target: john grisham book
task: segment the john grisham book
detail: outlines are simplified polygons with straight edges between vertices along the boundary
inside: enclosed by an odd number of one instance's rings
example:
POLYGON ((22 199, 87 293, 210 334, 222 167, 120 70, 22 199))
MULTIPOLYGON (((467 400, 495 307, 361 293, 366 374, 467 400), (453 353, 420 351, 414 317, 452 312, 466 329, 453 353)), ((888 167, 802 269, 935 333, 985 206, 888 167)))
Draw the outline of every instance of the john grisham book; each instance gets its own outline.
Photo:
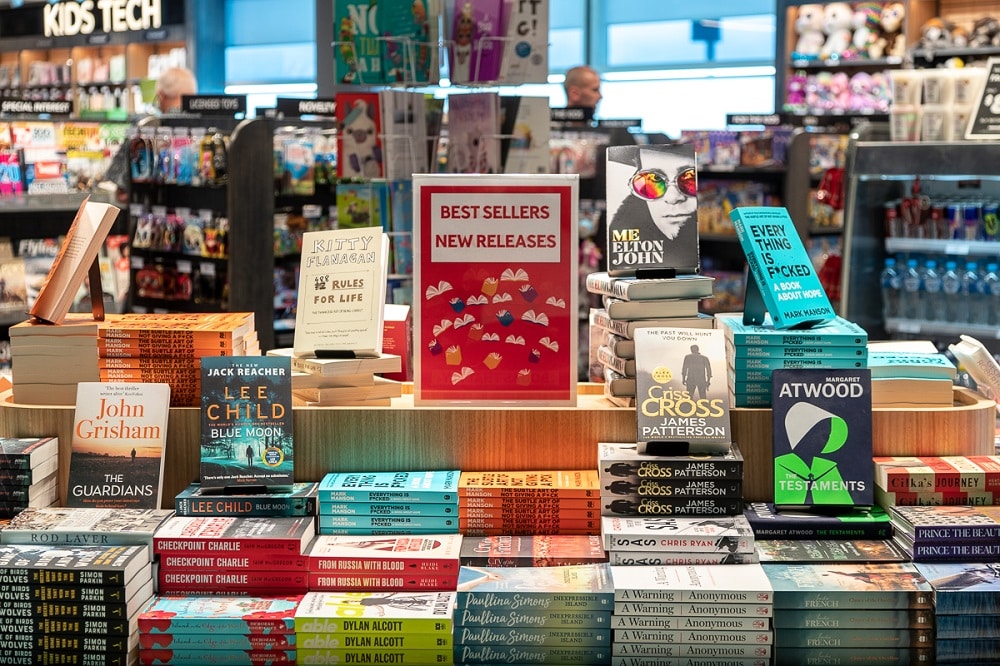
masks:
POLYGON ((874 471, 872 461, 871 373, 866 369, 796 369, 772 371, 772 412, 775 494, 774 504, 780 506, 834 507, 872 506, 874 499, 874 471))

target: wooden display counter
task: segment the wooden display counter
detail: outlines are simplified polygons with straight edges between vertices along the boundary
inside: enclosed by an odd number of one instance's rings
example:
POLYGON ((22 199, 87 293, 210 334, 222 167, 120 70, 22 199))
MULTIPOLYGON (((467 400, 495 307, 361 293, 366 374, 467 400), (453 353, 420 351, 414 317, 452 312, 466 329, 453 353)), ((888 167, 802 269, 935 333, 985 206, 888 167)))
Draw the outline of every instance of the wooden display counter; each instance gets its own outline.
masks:
MULTIPOLYGON (((295 479, 315 482, 331 471, 364 471, 446 469, 475 470, 596 469, 596 443, 635 441, 635 410, 613 406, 600 394, 601 385, 581 384, 577 407, 414 407, 411 394, 394 400, 391 407, 344 407, 298 408, 294 409, 295 479)), ((875 455, 993 454, 995 403, 965 389, 956 389, 955 407, 923 410, 876 409, 873 420, 875 455)), ((733 409, 731 428, 745 458, 744 496, 747 501, 765 501, 770 497, 774 471, 771 465, 771 413, 769 409, 733 409)), ((0 437, 58 436, 60 440, 60 490, 65 495, 74 407, 68 406, 34 406, 14 404, 9 391, 0 394, 0 437)), ((165 508, 173 508, 173 497, 199 475, 200 409, 192 407, 170 409, 163 494, 165 508)))

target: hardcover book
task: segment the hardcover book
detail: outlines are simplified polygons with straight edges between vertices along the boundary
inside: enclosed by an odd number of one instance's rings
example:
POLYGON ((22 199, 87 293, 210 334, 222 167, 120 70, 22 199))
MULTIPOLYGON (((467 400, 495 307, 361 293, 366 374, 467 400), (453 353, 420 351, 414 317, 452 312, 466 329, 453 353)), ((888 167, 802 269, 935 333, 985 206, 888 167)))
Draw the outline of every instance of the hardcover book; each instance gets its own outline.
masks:
POLYGON ((384 303, 389 259, 388 236, 375 226, 366 228, 313 231, 303 234, 299 276, 300 291, 296 313, 294 352, 296 356, 314 356, 332 352, 358 356, 378 356, 382 349, 384 303))
POLYGON ((744 511, 757 539, 886 539, 892 537, 893 531, 888 514, 879 506, 873 506, 869 509, 842 510, 832 514, 790 509, 778 509, 773 503, 749 503, 744 511))
POLYGON ((637 440, 639 452, 657 453, 660 448, 665 453, 724 453, 730 448, 732 439, 725 373, 726 360, 723 333, 718 330, 659 328, 638 329, 635 335, 636 353, 637 440))
POLYGON ((66 507, 157 509, 162 505, 162 488, 171 388, 167 383, 114 383, 80 382, 77 386, 66 507))
POLYGON ((611 318, 605 310, 602 308, 591 311, 595 326, 627 339, 634 339, 635 331, 644 328, 666 327, 673 328, 687 328, 710 329, 714 327, 714 318, 709 315, 701 314, 690 317, 674 317, 653 319, 631 320, 618 320, 611 318))
POLYGON ((238 596, 179 595, 175 596, 157 596, 153 601, 138 617, 138 629, 143 635, 171 637, 175 634, 188 634, 286 635, 294 633, 294 613, 302 596, 282 596, 266 597, 238 596))
POLYGON ((610 276, 607 272, 594 272, 586 276, 586 289, 591 293, 610 296, 625 301, 653 301, 663 299, 699 299, 712 297, 715 278, 703 275, 680 275, 674 278, 652 279, 623 278, 610 276))
POLYGON ((668 603, 694 602, 701 603, 749 603, 766 604, 772 602, 772 587, 760 564, 746 564, 723 567, 711 565, 669 566, 611 566, 611 572, 615 601, 638 601, 668 603))
POLYGON ((204 357, 201 363, 201 485, 207 488, 254 488, 259 492, 274 488, 286 489, 293 484, 294 458, 292 422, 291 369, 288 358, 272 356, 248 357, 204 357))
POLYGON ((555 534, 517 536, 505 535, 463 539, 460 554, 461 565, 469 566, 506 567, 529 566, 566 566, 606 562, 607 558, 600 535, 569 535, 555 534))
POLYGON ((602 302, 608 316, 616 320, 631 320, 668 319, 674 317, 694 317, 698 316, 699 300, 694 298, 661 299, 650 301, 628 301, 609 296, 602 296, 602 302))
POLYGON ((732 516, 688 517, 603 517, 601 530, 606 550, 637 551, 664 550, 688 552, 714 552, 749 553, 754 551, 754 535, 749 524, 743 515, 732 516))
POLYGON ((499 612, 527 607, 543 610, 607 610, 612 608, 615 599, 610 566, 605 563, 550 567, 461 567, 456 598, 456 609, 484 610, 489 609, 499 612))
POLYGON ((578 252, 576 234, 577 176, 541 175, 462 176, 422 175, 415 176, 415 290, 423 296, 415 301, 414 351, 415 355, 414 401, 418 404, 527 404, 572 405, 576 402, 577 374, 577 272, 578 252))
POLYGON ((764 207, 742 208, 737 207, 729 213, 747 261, 750 278, 747 284, 743 321, 749 324, 764 324, 765 311, 770 314, 774 325, 777 329, 808 328, 836 319, 836 315, 790 216, 784 207, 764 207))
POLYGON ((148 509, 36 507, 25 509, 0 531, 0 544, 45 544, 52 546, 94 545, 99 546, 124 545, 152 545, 153 535, 173 513, 168 509, 148 509))
POLYGON ((763 565, 774 591, 774 608, 825 609, 925 608, 932 606, 932 588, 912 563, 900 562, 860 563, 846 564, 797 564, 775 563, 763 565))
POLYGON ((772 415, 774 470, 774 503, 779 506, 836 507, 848 508, 870 506, 874 503, 874 481, 872 463, 872 426, 870 376, 868 370, 775 370, 773 374, 772 415))
POLYGON ((333 378, 348 375, 393 373, 401 370, 401 360, 398 355, 383 353, 371 358, 310 358, 295 356, 291 348, 269 349, 265 355, 289 358, 292 371, 333 378))
POLYGON ((986 541, 1000 539, 1000 506, 969 506, 954 505, 950 506, 890 506, 886 508, 896 530, 910 536, 914 542, 951 542, 986 541))
POLYGON ((295 612, 294 626, 297 634, 332 633, 340 634, 407 633, 425 633, 450 637, 452 633, 456 592, 357 592, 353 593, 311 592, 303 597, 295 612))
POLYGON ((252 516, 311 516, 317 514, 318 483, 299 482, 292 485, 291 489, 286 492, 270 492, 266 494, 220 495, 209 489, 203 489, 199 483, 191 484, 175 496, 174 511, 177 516, 218 516, 229 517, 252 516))
POLYGON ((460 474, 459 470, 433 470, 428 471, 372 472, 330 472, 323 477, 318 490, 321 514, 323 504, 330 502, 392 502, 450 504, 457 506, 460 474))

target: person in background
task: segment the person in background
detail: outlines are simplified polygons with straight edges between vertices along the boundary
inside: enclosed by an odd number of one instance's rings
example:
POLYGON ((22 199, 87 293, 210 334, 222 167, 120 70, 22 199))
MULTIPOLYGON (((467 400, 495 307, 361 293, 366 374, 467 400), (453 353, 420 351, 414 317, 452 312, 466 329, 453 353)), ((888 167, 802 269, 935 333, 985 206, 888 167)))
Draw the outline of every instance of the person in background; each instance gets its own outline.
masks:
POLYGON ((601 89, 601 83, 599 75, 591 66, 581 65, 569 69, 566 73, 563 85, 566 93, 567 107, 582 107, 594 111, 602 98, 601 89))
POLYGON ((197 81, 192 71, 182 67, 173 67, 164 71, 156 81, 155 104, 161 113, 175 113, 181 111, 181 100, 183 95, 193 95, 197 93, 197 81))

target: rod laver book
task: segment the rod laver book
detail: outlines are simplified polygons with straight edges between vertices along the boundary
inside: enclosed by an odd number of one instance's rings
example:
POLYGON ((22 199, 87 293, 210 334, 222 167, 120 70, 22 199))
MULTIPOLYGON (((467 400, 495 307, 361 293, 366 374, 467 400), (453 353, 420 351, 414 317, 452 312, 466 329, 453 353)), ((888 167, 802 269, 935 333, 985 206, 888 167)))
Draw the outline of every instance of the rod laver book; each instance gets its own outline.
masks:
POLYGON ((26 508, 0 532, 0 544, 43 544, 53 547, 84 545, 152 545, 153 534, 172 515, 172 511, 165 509, 118 509, 51 507, 26 508))
POLYGON ((777 370, 773 371, 772 419, 774 466, 774 503, 779 506, 852 507, 871 506, 874 502, 874 471, 872 461, 872 421, 870 375, 869 370, 777 370))
POLYGON ((74 415, 66 506, 75 507, 156 509, 161 507, 163 476, 171 387, 164 383, 116 383, 82 382, 77 385, 76 411, 74 415))
POLYGON ((352 353, 361 356, 379 356, 382 348, 383 318, 389 257, 389 237, 378 227, 355 228, 307 232, 303 235, 299 279, 300 291, 296 316, 293 348, 297 356, 311 356, 328 352, 352 353))
POLYGON ((286 357, 270 356, 246 357, 206 357, 201 360, 201 483, 203 487, 263 487, 271 489, 286 488, 293 484, 294 459, 293 450, 291 377, 290 360, 286 357))
POLYGON ((653 449, 668 447, 677 449, 672 453, 724 453, 730 448, 732 440, 727 392, 725 342, 722 331, 716 329, 642 328, 635 332, 636 354, 636 384, 637 440, 640 452, 657 453, 653 449))

